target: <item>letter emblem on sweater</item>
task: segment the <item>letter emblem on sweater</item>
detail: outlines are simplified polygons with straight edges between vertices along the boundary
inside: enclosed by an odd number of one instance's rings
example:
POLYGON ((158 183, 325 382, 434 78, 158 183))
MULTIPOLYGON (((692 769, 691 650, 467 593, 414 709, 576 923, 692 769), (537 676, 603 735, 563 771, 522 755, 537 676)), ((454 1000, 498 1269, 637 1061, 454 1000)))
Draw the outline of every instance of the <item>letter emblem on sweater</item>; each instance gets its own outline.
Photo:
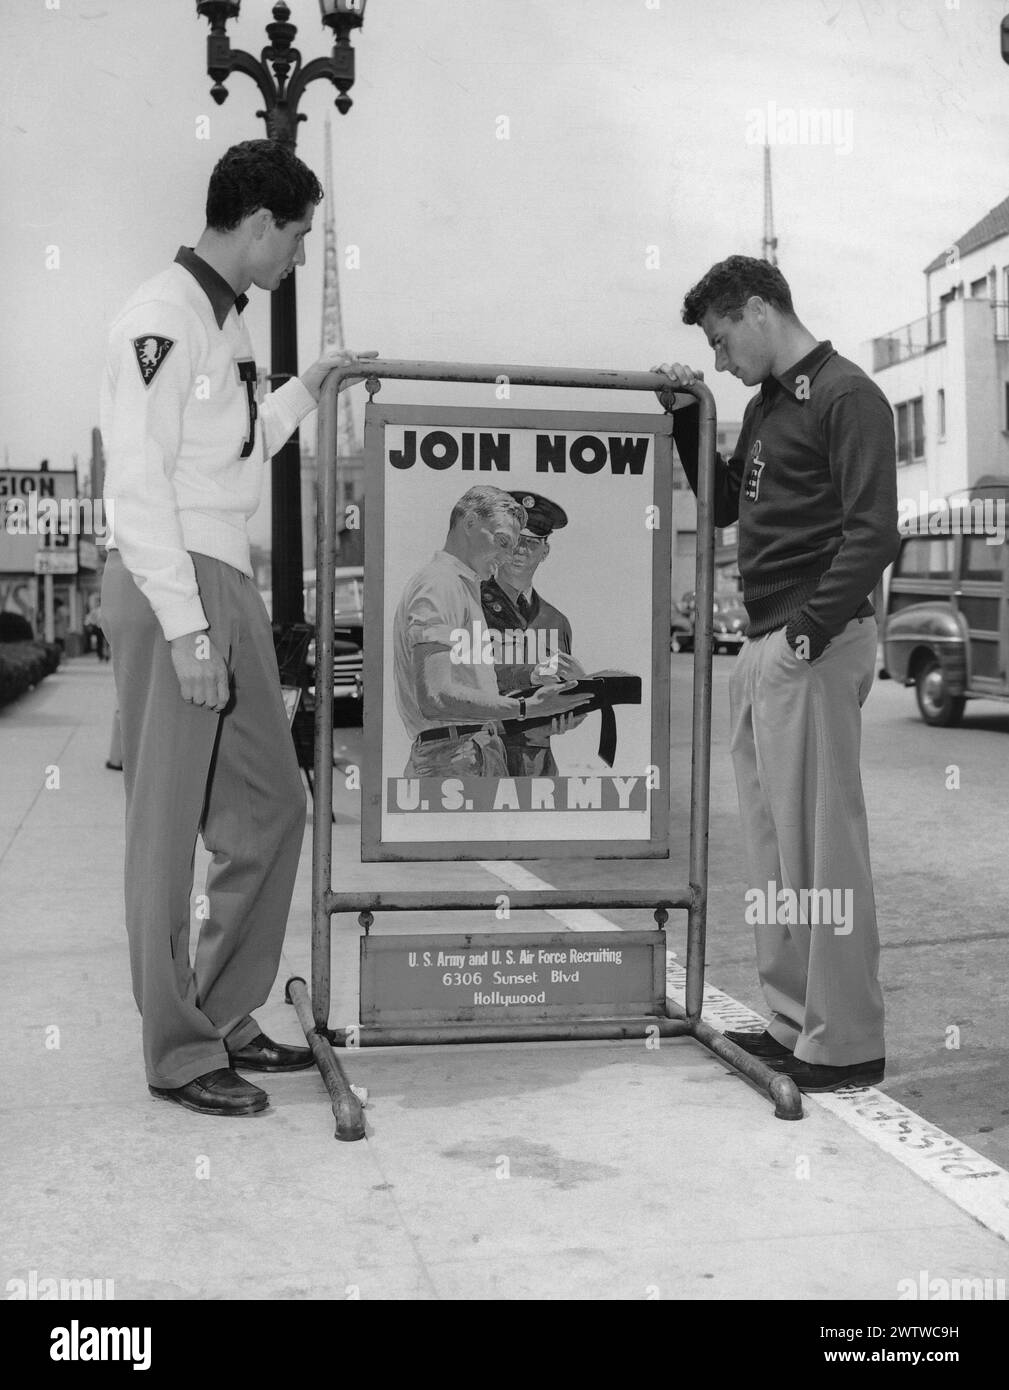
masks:
POLYGON ((150 385, 174 344, 174 340, 154 333, 134 338, 132 342, 137 362, 145 387, 150 385))
POLYGON ((257 373, 256 362, 252 359, 238 359, 236 363, 239 379, 246 387, 248 414, 248 432, 240 454, 243 459, 248 457, 252 454, 255 442, 255 431, 258 409, 256 397, 257 373))
POLYGON ((766 461, 760 458, 761 448, 761 441, 757 438, 752 446, 749 463, 744 480, 744 496, 749 501, 754 502, 758 501, 760 478, 766 461))

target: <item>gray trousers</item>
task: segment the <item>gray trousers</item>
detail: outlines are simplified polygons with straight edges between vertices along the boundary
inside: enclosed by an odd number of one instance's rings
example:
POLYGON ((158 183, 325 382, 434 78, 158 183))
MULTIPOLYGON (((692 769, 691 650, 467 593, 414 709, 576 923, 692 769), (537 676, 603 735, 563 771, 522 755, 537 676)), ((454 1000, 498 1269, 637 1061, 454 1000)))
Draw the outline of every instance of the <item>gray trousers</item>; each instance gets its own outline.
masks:
POLYGON ((748 914, 755 927, 758 972, 771 1015, 769 1033, 808 1063, 842 1066, 885 1055, 882 993, 877 979, 879 948, 865 808, 860 773, 861 710, 874 678, 878 626, 872 617, 852 620, 814 663, 799 659, 788 646, 783 629, 743 643, 730 683, 732 749, 749 883, 748 914))
POLYGON ((266 1001, 278 970, 307 814, 305 795, 282 696, 270 622, 254 582, 229 564, 192 553, 201 598, 210 626, 208 635, 228 666, 233 694, 223 713, 184 702, 165 638, 149 604, 114 549, 109 552, 102 587, 102 619, 110 644, 120 714, 126 807, 125 906, 134 995, 143 1020, 143 1047, 149 1084, 174 1088, 228 1063, 226 1046, 238 1050, 260 1031, 250 1012, 266 1001), (189 963, 190 905, 197 834, 214 858, 195 912, 199 930, 194 967, 189 963))

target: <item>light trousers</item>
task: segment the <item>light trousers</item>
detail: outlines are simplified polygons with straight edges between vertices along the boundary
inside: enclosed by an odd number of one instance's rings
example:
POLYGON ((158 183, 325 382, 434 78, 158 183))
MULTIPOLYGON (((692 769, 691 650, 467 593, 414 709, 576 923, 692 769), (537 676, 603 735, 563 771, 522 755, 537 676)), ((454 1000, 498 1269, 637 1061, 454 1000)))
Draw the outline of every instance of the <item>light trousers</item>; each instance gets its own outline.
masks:
POLYGON ((879 945, 860 762, 861 709, 875 677, 877 622, 869 617, 852 620, 815 662, 799 659, 785 640, 784 629, 744 642, 730 682, 731 741, 748 875, 747 914, 755 929, 758 973, 771 1015, 768 1031, 803 1062, 840 1066, 885 1056, 883 1000, 878 980, 879 945))

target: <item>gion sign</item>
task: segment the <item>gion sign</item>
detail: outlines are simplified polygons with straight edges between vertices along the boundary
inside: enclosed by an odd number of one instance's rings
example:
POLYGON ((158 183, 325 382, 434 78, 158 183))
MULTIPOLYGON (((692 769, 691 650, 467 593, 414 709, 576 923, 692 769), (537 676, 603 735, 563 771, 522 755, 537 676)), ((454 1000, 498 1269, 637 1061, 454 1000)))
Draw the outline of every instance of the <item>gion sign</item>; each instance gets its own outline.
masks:
POLYGON ((668 819, 671 425, 667 416, 371 405, 366 421, 365 670, 362 859, 370 860, 526 858, 552 856, 668 857, 668 819), (588 704, 567 716, 535 713, 550 684, 575 679, 588 704))
POLYGON ((77 573, 76 537, 62 519, 75 509, 77 494, 77 475, 75 470, 0 470, 0 573, 77 573), (58 558, 37 558, 46 540, 64 554, 58 558))
POLYGON ((445 934, 366 936, 361 939, 361 1024, 391 1027, 451 1023, 665 1016, 666 939, 664 930, 634 932, 445 934))

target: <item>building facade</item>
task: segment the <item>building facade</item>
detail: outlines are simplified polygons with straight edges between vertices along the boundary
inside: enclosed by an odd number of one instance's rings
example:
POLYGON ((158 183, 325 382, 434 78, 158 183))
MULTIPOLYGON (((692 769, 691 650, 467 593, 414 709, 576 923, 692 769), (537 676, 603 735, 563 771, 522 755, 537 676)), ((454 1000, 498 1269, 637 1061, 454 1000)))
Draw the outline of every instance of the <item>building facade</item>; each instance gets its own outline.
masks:
POLYGON ((1009 479, 1009 197, 943 250, 925 268, 925 316, 874 339, 868 346, 868 366, 894 408, 897 436, 899 498, 909 514, 926 514, 936 501, 954 497, 984 480, 1009 479))

